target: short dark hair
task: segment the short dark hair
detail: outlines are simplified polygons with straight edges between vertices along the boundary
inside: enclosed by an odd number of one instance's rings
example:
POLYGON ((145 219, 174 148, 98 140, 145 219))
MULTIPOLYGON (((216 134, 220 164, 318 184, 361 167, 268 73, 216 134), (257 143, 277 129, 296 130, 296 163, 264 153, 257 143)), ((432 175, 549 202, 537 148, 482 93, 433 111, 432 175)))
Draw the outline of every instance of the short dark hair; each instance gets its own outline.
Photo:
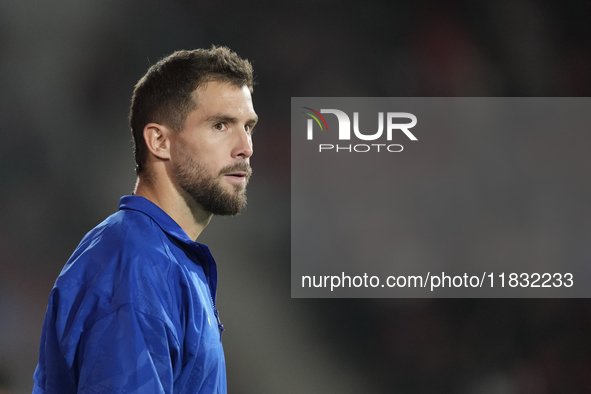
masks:
POLYGON ((214 81, 228 83, 237 87, 247 86, 252 94, 253 88, 253 71, 251 63, 246 59, 241 58, 227 47, 220 47, 212 46, 210 50, 202 49, 177 51, 152 65, 135 86, 133 93, 129 117, 130 124, 134 142, 134 153, 136 164, 136 171, 138 175, 146 172, 147 147, 143 135, 143 129, 147 124, 152 122, 165 125, 177 132, 183 131, 187 115, 198 106, 192 95, 196 89, 208 82, 214 81))

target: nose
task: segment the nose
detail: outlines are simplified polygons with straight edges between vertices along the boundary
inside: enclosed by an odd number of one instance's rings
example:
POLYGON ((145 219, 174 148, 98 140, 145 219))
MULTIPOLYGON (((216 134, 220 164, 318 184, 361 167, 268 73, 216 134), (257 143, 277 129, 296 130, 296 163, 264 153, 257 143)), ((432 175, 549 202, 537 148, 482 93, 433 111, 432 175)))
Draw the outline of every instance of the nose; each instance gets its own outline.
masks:
POLYGON ((253 152, 252 135, 243 130, 238 133, 238 137, 233 152, 233 157, 241 157, 247 159, 252 156, 253 152))

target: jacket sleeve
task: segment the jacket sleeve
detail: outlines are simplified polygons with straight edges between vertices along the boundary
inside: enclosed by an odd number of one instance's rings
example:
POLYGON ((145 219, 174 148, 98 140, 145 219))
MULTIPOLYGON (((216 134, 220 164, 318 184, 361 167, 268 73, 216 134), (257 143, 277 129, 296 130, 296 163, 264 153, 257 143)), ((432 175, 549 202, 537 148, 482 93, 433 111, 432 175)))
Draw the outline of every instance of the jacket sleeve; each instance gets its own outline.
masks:
POLYGON ((81 335, 78 349, 74 362, 74 370, 78 375, 78 393, 172 393, 179 352, 179 343, 166 323, 160 319, 138 311, 130 304, 126 304, 96 322, 81 335))
MULTIPOLYGON (((177 374, 175 370, 179 367, 179 344, 169 325, 161 319, 136 310, 131 303, 123 305, 81 330, 57 324, 54 308, 49 308, 44 325, 41 343, 40 361, 35 372, 35 385, 32 393, 58 394, 77 393, 172 393, 174 380, 177 374)), ((82 307, 72 319, 76 320, 85 314, 82 307)), ((71 326, 77 326, 74 321, 71 326)))

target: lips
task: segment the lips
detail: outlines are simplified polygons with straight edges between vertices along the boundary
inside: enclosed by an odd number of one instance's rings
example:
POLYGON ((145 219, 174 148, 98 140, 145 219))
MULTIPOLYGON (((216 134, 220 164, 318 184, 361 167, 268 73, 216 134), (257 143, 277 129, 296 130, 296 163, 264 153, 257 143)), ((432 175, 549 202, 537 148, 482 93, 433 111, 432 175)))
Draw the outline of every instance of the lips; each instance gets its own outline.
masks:
POLYGON ((240 180, 244 180, 248 181, 252 174, 252 170, 249 164, 245 162, 241 162, 224 167, 219 174, 227 177, 231 179, 240 180))
POLYGON ((244 171, 237 171, 239 172, 228 173, 224 175, 229 176, 240 178, 245 178, 249 176, 248 172, 244 171))
POLYGON ((243 187, 248 184, 250 177, 252 174, 252 170, 248 163, 241 162, 230 166, 225 167, 221 172, 223 176, 228 182, 237 186, 239 185, 243 187))

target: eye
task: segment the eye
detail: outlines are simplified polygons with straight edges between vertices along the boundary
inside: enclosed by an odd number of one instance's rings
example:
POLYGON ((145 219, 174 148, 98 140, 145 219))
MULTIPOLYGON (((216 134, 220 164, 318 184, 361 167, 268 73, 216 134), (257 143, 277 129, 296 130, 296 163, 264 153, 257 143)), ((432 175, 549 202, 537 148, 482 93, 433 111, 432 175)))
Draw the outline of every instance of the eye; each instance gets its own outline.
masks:
POLYGON ((221 123, 217 123, 213 125, 214 129, 221 131, 225 129, 225 124, 220 122, 221 123))
POLYGON ((252 134, 253 130, 253 126, 249 125, 245 125, 244 128, 245 132, 249 133, 247 134, 252 134))

